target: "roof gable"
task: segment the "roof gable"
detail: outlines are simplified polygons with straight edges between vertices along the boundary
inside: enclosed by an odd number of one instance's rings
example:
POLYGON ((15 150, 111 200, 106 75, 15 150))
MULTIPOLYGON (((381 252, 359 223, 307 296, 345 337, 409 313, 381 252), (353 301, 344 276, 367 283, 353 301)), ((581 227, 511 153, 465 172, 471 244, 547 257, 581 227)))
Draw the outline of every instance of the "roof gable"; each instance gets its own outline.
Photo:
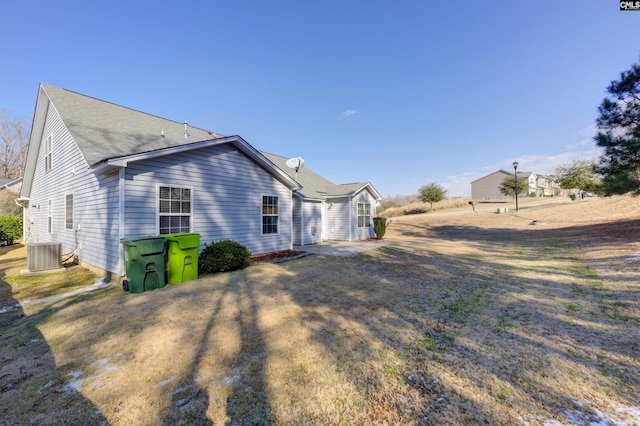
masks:
POLYGON ((473 181, 472 180, 472 184, 488 178, 494 175, 498 174, 502 174, 506 176, 510 176, 512 175, 511 173, 501 169, 484 176, 473 181))
POLYGON ((187 127, 187 137, 185 137, 185 124, 165 119, 46 84, 40 83, 34 115, 21 195, 21 199, 29 199, 49 105, 52 104, 94 173, 105 172, 120 167, 125 167, 129 162, 168 155, 178 152, 191 150, 222 143, 230 143, 291 189, 296 189, 300 186, 289 176, 280 169, 276 167, 252 146, 238 136, 227 137, 194 127, 187 127))

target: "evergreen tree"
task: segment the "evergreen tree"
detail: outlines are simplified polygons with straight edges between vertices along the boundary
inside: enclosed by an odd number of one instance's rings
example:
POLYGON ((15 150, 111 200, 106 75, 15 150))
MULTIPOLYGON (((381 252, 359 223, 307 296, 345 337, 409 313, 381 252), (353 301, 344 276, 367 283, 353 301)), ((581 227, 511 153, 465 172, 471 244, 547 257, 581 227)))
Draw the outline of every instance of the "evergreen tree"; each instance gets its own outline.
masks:
POLYGON ((608 194, 625 193, 631 191, 640 192, 640 64, 633 64, 629 70, 622 72, 618 81, 612 81, 607 89, 608 95, 602 102, 599 108, 600 115, 597 120, 599 131, 595 138, 596 144, 605 149, 596 168, 597 172, 603 175, 603 190, 608 194))

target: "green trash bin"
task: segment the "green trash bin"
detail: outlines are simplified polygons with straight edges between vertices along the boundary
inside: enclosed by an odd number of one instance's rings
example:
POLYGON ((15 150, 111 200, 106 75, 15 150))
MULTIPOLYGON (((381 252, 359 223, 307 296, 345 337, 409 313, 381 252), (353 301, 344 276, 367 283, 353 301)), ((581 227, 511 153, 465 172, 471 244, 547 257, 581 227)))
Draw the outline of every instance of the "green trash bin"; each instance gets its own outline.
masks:
POLYGON ((125 264, 126 278, 123 282, 123 289, 134 293, 138 293, 164 287, 166 282, 165 275, 166 239, 163 237, 154 237, 124 238, 119 241, 123 244, 125 264))
POLYGON ((176 284, 191 280, 198 279, 198 253, 200 245, 200 234, 194 233, 177 233, 175 234, 166 234, 162 236, 166 238, 168 244, 167 255, 167 281, 171 284, 176 284))

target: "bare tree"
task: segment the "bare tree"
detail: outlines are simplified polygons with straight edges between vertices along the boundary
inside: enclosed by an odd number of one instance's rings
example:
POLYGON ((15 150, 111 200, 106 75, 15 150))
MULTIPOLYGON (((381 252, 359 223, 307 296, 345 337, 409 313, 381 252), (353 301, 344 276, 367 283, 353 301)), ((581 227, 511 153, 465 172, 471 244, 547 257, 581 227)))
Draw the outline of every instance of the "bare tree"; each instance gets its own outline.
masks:
POLYGON ((16 179, 22 176, 26 159, 30 133, 28 121, 25 118, 13 117, 9 110, 0 108, 0 177, 16 179))

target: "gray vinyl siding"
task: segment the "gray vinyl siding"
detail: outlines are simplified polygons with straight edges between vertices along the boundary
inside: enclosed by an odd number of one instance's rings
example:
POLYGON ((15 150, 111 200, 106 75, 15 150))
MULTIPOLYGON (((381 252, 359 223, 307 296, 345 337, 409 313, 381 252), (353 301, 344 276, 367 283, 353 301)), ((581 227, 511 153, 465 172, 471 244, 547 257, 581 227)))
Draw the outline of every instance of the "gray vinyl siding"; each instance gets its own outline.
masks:
POLYGON ((306 201, 302 203, 304 224, 302 231, 304 236, 304 244, 314 244, 322 242, 323 217, 322 210, 324 205, 320 202, 310 201, 306 201))
POLYGON ((373 219, 376 213, 376 201, 369 191, 363 190, 352 199, 352 240, 358 240, 371 238, 375 236, 373 225, 373 219), (366 227, 358 227, 358 203, 365 203, 370 204, 371 212, 371 219, 370 226, 366 227))
POLYGON ((348 196, 343 198, 334 198, 327 201, 326 214, 327 229, 326 230, 326 236, 328 240, 350 240, 349 227, 349 219, 350 205, 348 196))
POLYGON ((54 107, 50 104, 44 127, 43 140, 36 167, 30 196, 29 207, 25 213, 26 222, 25 227, 27 242, 62 242, 62 253, 70 254, 76 249, 80 260, 108 271, 117 272, 119 267, 118 208, 117 176, 97 176, 89 171, 88 165, 54 107), (74 216, 73 230, 66 229, 65 223, 66 199, 67 194, 73 194, 74 216), (44 140, 53 134, 52 147, 52 169, 45 173, 44 160, 44 140), (52 233, 48 232, 47 208, 49 198, 52 202, 52 233))
POLYGON ((292 244, 292 191, 230 144, 226 144, 164 157, 130 163, 125 171, 125 236, 155 235, 158 231, 157 216, 157 186, 187 187, 192 189, 192 200, 191 231, 201 234, 201 244, 227 239, 232 239, 244 245, 254 254, 258 254, 290 249, 292 244), (278 234, 262 235, 262 195, 278 196, 278 234))
POLYGON ((292 213, 293 227, 293 244, 300 245, 302 244, 301 234, 302 224, 302 201, 299 196, 294 196, 292 202, 293 200, 293 209, 292 213))

